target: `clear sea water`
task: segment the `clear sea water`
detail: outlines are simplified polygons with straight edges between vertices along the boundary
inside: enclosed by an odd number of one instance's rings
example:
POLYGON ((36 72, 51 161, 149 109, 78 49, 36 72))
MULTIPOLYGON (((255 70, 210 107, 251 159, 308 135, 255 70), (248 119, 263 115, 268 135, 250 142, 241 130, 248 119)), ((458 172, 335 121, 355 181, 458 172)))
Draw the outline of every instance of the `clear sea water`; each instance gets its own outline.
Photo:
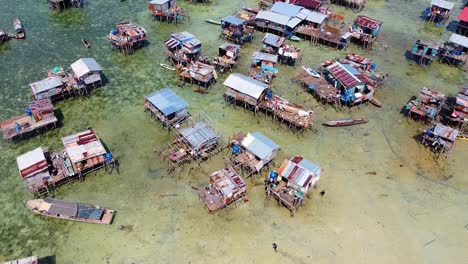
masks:
MULTIPOLYGON (((468 263, 468 183, 467 164, 468 142, 457 141, 453 154, 444 165, 435 163, 426 150, 418 146, 413 138, 422 124, 405 119, 399 112, 402 107, 423 85, 453 95, 468 81, 467 72, 435 62, 431 67, 422 67, 406 60, 404 55, 415 39, 447 40, 451 33, 446 28, 424 23, 418 17, 429 1, 417 0, 369 0, 362 13, 384 21, 379 40, 370 54, 353 45, 345 52, 321 46, 310 46, 305 42, 297 43, 305 52, 303 64, 313 65, 349 52, 356 52, 374 58, 380 73, 389 74, 389 82, 376 95, 386 106, 380 109, 370 105, 355 111, 337 111, 319 105, 312 97, 290 81, 299 68, 282 66, 272 89, 284 97, 313 109, 320 123, 332 119, 363 116, 370 119, 369 124, 345 128, 327 128, 317 125, 317 133, 295 134, 267 118, 227 107, 223 100, 223 81, 227 75, 222 75, 207 95, 194 93, 190 86, 179 87, 174 73, 159 67, 164 60, 164 42, 171 32, 187 30, 203 41, 203 53, 213 56, 222 42, 218 37, 218 27, 204 22, 206 18, 219 19, 255 2, 214 0, 212 5, 195 5, 179 1, 191 14, 191 22, 181 25, 154 22, 149 19, 146 1, 89 0, 84 8, 57 12, 48 9, 46 1, 24 0, 0 0, 0 28, 12 32, 12 18, 20 18, 26 28, 26 40, 12 40, 0 46, 0 119, 22 114, 30 95, 29 83, 42 79, 46 70, 58 65, 68 66, 80 57, 94 57, 103 68, 109 83, 89 97, 59 102, 56 107, 63 117, 61 128, 20 143, 0 142, 0 261, 33 255, 54 256, 56 263, 374 263, 468 263), (190 103, 190 113, 205 112, 226 138, 237 132, 261 131, 282 147, 277 163, 298 153, 326 169, 318 188, 327 190, 323 199, 316 191, 294 217, 285 209, 272 202, 268 208, 263 207, 264 189, 261 177, 247 181, 249 202, 215 215, 207 214, 192 187, 205 187, 210 173, 224 166, 227 152, 191 170, 186 168, 177 176, 167 174, 167 165, 153 152, 157 147, 173 140, 172 136, 142 110, 144 95, 169 86, 190 103), (25 208, 24 201, 32 198, 18 175, 15 157, 41 145, 60 150, 60 137, 92 127, 120 162, 120 173, 92 175, 83 183, 76 182, 62 187, 54 194, 55 198, 95 203, 118 211, 113 225, 105 226, 68 222, 32 215, 25 208), (149 33, 149 45, 127 57, 112 50, 105 37, 118 21, 129 19, 145 27, 149 33), (93 43, 91 49, 83 48, 81 37, 93 43), (277 254, 271 248, 274 241, 280 246, 277 254), (365 174, 374 170, 377 175, 365 174), (178 194, 164 197, 160 194, 178 194)), ((255 42, 242 48, 242 59, 236 71, 247 74, 251 52, 259 49, 263 33, 257 33, 255 42)), ((345 21, 348 26, 357 14, 333 4, 334 11, 345 15, 345 21)), ((461 9, 462 1, 457 0, 451 20, 455 20, 461 9)))

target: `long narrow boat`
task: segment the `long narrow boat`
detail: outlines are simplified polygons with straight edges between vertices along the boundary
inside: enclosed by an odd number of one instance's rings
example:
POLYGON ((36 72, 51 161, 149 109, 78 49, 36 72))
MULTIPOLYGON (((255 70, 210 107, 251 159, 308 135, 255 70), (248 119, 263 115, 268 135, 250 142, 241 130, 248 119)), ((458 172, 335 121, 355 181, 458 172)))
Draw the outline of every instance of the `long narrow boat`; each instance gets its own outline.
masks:
POLYGON ((369 102, 370 102, 374 105, 378 107, 381 107, 385 104, 376 98, 374 97, 373 96, 370 100, 369 98, 369 102))
POLYGON ((114 210, 103 208, 101 208, 91 204, 83 204, 74 202, 59 200, 47 197, 43 199, 36 199, 27 201, 26 204, 27 208, 33 213, 41 215, 60 219, 99 224, 111 224, 115 214, 114 210))
POLYGON ((166 69, 173 71, 175 70, 175 68, 169 65, 161 63, 160 66, 166 69))
POLYGON ((260 9, 256 8, 244 7, 246 6, 242 7, 242 9, 246 11, 254 14, 258 14, 259 10, 260 9))
POLYGON ((205 21, 211 24, 220 25, 221 25, 221 21, 214 20, 210 19, 205 19, 205 21))
POLYGON ((348 126, 361 124, 369 122, 368 121, 368 119, 364 118, 360 118, 354 119, 351 118, 347 119, 337 120, 324 122, 323 125, 331 127, 335 127, 348 126))
POLYGON ((16 33, 14 38, 21 39, 25 38, 25 33, 24 28, 22 24, 19 19, 14 19, 13 21, 13 25, 16 33))

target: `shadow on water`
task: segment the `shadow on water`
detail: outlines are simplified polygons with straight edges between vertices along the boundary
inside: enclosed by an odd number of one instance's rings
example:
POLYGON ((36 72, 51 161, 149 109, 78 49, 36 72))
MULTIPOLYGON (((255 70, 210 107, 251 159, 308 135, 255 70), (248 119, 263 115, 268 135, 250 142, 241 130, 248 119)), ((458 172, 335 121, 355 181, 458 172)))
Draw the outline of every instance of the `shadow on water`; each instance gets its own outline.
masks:
POLYGON ((449 22, 446 27, 446 30, 453 33, 457 33, 458 22, 457 20, 453 20, 449 22))
POLYGON ((48 257, 39 258, 38 264, 54 264, 58 263, 56 261, 56 257, 54 256, 46 256, 48 257))

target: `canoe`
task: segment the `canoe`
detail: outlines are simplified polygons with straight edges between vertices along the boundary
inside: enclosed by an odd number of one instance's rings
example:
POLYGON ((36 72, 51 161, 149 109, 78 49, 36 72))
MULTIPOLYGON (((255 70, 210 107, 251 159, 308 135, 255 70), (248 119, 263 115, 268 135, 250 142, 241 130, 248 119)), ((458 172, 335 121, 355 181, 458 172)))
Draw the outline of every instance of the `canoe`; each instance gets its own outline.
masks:
POLYGON ((325 126, 334 127, 349 126, 354 125, 367 123, 368 121, 368 119, 364 118, 360 118, 354 119, 350 118, 348 119, 336 120, 332 121, 328 121, 322 124, 325 126))
POLYGON ((221 21, 209 19, 205 19, 205 21, 211 24, 220 25, 221 25, 221 21))
POLYGON ((103 208, 101 208, 91 204, 83 204, 75 202, 54 199, 47 197, 43 199, 36 199, 27 201, 26 204, 27 208, 33 213, 49 217, 66 220, 100 224, 111 224, 115 214, 114 210, 103 208))
POLYGON ((13 25, 16 33, 15 38, 20 39, 26 38, 25 37, 25 33, 24 28, 20 20, 18 19, 14 19, 13 21, 13 25))
POLYGON ((297 42, 301 39, 299 37, 292 35, 294 36, 290 36, 289 39, 292 41, 296 41, 297 42))
POLYGON ((371 97, 373 98, 369 99, 369 103, 370 102, 374 105, 378 107, 382 107, 384 104, 384 103, 380 101, 376 98, 375 97, 371 97))
POLYGON ((82 42, 85 47, 90 48, 91 47, 91 43, 90 43, 84 39, 82 39, 82 42))
POLYGON ((166 69, 173 71, 175 70, 175 68, 169 65, 165 64, 162 64, 161 62, 160 66, 166 69))
POLYGON ((197 88, 194 88, 193 91, 203 94, 207 94, 209 92, 205 89, 197 88))
POLYGON ((259 11, 260 10, 256 8, 242 7, 242 9, 248 12, 250 12, 254 14, 257 14, 259 11))
POLYGON ((319 78, 320 76, 320 74, 315 71, 311 68, 305 67, 307 66, 302 66, 302 69, 306 71, 306 73, 307 73, 312 76, 316 78, 319 78))

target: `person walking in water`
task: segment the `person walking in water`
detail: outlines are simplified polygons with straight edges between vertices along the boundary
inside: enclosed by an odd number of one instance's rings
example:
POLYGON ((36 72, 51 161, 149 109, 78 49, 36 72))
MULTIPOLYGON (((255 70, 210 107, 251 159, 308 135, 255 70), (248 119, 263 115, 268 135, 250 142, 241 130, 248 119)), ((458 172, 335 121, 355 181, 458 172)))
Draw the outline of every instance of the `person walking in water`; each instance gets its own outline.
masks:
POLYGON ((277 252, 278 246, 276 243, 271 244, 273 245, 273 248, 275 252, 277 252))
POLYGON ((320 194, 322 198, 325 194, 325 190, 322 190, 320 193, 320 194))

